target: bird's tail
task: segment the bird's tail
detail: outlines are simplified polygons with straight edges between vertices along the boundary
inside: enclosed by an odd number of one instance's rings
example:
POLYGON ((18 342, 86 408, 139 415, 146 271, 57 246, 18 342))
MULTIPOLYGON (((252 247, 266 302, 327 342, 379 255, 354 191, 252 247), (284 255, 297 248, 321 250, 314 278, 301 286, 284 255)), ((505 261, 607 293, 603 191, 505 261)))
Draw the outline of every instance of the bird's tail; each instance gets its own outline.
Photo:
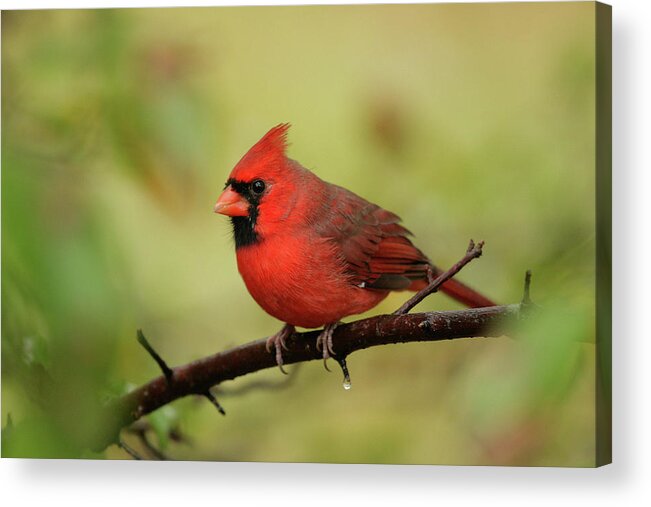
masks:
MULTIPOLYGON (((463 283, 453 278, 444 283, 441 287, 442 291, 454 299, 467 306, 473 308, 496 306, 496 303, 463 283)), ((428 284, 428 280, 416 280, 409 286, 409 290, 417 291, 425 288, 428 284)), ((435 277, 443 273, 437 268, 433 268, 435 277)))

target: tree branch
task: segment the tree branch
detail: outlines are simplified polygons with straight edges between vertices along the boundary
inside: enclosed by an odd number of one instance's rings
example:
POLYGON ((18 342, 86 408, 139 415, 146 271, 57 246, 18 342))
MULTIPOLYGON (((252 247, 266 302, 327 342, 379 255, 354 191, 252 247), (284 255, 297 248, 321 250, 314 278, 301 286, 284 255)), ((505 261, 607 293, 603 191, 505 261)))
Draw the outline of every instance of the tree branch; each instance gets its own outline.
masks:
MULTIPOLYGON (((165 375, 161 375, 106 406, 107 427, 113 433, 102 436, 101 448, 116 440, 119 430, 151 412, 177 399, 190 395, 204 395, 213 386, 259 370, 276 367, 275 357, 266 350, 266 337, 189 363, 172 369, 174 381, 169 383, 165 375)), ((344 358, 353 352, 380 345, 414 342, 428 342, 464 338, 494 337, 504 335, 505 320, 517 319, 521 312, 521 304, 462 310, 393 315, 381 315, 338 326, 333 334, 333 343, 338 358, 344 358)), ((322 353, 315 348, 319 330, 301 333, 294 333, 286 341, 288 350, 283 353, 285 365, 314 360, 322 360, 322 353)))

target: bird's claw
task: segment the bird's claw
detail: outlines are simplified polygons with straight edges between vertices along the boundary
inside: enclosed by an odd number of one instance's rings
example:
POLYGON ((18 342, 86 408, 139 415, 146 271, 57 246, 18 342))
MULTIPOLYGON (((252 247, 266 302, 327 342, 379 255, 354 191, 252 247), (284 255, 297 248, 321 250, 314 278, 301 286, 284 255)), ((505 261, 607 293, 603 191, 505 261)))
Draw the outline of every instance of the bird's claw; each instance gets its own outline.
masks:
POLYGON ((286 324, 281 330, 267 339, 265 347, 268 352, 272 353, 272 346, 275 350, 275 356, 278 367, 283 374, 287 374, 287 371, 283 367, 282 349, 289 350, 285 342, 285 341, 295 330, 294 326, 286 324))
POLYGON ((331 324, 326 325, 323 330, 318 337, 316 343, 317 350, 322 351, 323 355, 324 366, 327 371, 331 371, 327 365, 327 359, 332 356, 336 355, 334 351, 332 338, 334 330, 335 330, 339 323, 340 322, 336 322, 331 324))

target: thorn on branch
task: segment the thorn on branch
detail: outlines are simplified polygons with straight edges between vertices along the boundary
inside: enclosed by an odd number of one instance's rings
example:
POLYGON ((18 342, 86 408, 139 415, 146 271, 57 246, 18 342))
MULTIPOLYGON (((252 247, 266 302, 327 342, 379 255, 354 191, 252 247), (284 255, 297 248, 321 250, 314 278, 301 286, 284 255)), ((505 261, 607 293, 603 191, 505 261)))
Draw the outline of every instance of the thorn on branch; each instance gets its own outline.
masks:
POLYGON ((522 299, 521 303, 524 307, 532 304, 532 301, 530 297, 530 289, 532 273, 531 270, 527 270, 525 276, 524 286, 524 290, 522 299))
POLYGON ((208 390, 202 395, 204 396, 214 405, 221 414, 225 416, 226 414, 225 410, 223 408, 219 403, 215 396, 214 396, 210 390, 208 390))
POLYGON ((525 317, 535 309, 540 307, 532 301, 530 294, 530 290, 532 274, 531 270, 527 270, 525 275, 523 295, 520 304, 521 313, 521 317, 525 317))
MULTIPOLYGON (((414 295, 397 310, 392 314, 397 315, 406 314, 429 295, 438 291, 443 284, 453 277, 466 265, 474 259, 482 256, 482 250, 484 245, 484 241, 480 241, 476 244, 471 238, 464 257, 445 272, 432 281, 429 282, 428 286, 423 289, 414 295)), ((431 277, 431 267, 427 276, 429 281, 431 277)))
POLYGON ((137 329, 137 339, 140 344, 150 355, 156 362, 160 368, 165 377, 170 384, 173 379, 173 370, 169 368, 166 363, 154 349, 149 343, 141 329, 137 329))

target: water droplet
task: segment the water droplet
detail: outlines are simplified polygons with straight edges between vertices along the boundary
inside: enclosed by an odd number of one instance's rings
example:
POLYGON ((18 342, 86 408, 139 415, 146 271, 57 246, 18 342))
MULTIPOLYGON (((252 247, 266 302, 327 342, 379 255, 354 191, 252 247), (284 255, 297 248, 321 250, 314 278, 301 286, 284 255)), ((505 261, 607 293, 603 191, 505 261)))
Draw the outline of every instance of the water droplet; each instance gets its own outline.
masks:
POLYGON ((342 358, 337 358, 337 360, 340 365, 342 369, 342 372, 344 376, 343 381, 343 388, 346 390, 350 390, 352 386, 345 357, 340 357, 342 358))

